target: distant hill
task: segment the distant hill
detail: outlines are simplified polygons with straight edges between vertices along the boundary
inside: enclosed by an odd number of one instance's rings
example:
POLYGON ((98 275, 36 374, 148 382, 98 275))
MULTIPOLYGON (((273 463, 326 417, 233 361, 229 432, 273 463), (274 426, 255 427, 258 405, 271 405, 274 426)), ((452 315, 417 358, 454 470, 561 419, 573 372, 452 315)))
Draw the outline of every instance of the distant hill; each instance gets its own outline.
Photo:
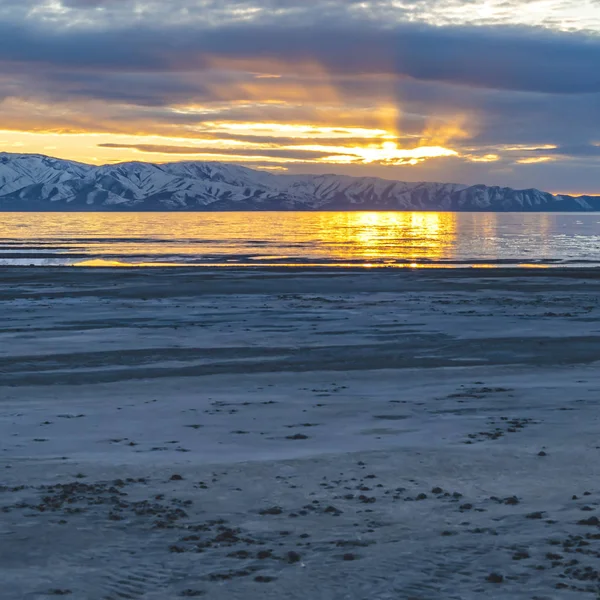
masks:
POLYGON ((135 162, 95 166, 38 155, 0 153, 0 211, 206 211, 375 210, 510 211, 600 211, 600 196, 573 196, 554 195, 534 189, 521 190, 481 185, 470 186, 447 183, 411 183, 368 177, 353 177, 341 175, 301 175, 273 174, 236 165, 214 162, 182 162, 162 164, 135 162))

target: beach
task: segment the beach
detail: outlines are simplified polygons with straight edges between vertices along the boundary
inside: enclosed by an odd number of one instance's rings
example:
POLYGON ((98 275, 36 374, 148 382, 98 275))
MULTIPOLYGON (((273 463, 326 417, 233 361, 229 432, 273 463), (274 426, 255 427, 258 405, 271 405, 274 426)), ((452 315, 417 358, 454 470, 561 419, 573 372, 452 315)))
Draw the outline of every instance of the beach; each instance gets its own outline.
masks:
POLYGON ((559 599, 600 597, 600 460, 600 270, 582 269, 113 269, 15 267, 0 269, 0 599, 33 600, 64 596, 77 600, 204 598, 214 599, 383 600, 559 599))

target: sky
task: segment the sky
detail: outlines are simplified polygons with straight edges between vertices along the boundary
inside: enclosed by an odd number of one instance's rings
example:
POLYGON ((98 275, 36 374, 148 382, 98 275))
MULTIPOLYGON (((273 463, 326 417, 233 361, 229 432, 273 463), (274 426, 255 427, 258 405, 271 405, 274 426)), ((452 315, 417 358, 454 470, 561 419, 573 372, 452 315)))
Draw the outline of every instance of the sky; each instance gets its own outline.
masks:
POLYGON ((95 164, 129 161, 219 160, 282 173, 339 173, 411 181, 435 181, 545 189, 554 193, 600 194, 600 0, 121 0, 1 0, 0 5, 0 151, 40 153, 95 164))

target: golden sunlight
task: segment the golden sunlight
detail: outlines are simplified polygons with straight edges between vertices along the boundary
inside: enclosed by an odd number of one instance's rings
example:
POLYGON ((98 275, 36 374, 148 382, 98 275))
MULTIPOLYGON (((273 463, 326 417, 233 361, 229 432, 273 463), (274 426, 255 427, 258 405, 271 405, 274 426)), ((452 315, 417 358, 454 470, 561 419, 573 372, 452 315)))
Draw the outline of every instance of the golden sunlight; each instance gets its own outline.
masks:
POLYGON ((409 149, 398 148, 395 142, 389 141, 379 145, 371 145, 363 147, 357 146, 352 147, 342 146, 310 145, 294 146, 289 148, 308 150, 318 152, 331 153, 322 162, 345 164, 356 162, 367 164, 376 162, 390 165, 413 164, 432 158, 458 156, 457 151, 437 146, 426 146, 409 149))
POLYGON ((533 164, 549 162, 556 160, 556 158, 551 156, 541 156, 537 157, 529 157, 518 159, 516 162, 519 164, 533 164))
MULTIPOLYGON (((9 152, 49 154, 61 158, 96 164, 130 161, 169 162, 184 160, 202 160, 242 163, 257 167, 283 170, 292 165, 342 165, 415 165, 431 159, 462 156, 453 143, 469 136, 474 120, 466 114, 429 117, 419 131, 411 123, 412 115, 406 115, 406 131, 402 131, 403 114, 393 81, 384 77, 365 74, 360 77, 378 89, 378 99, 369 98, 368 106, 360 96, 349 100, 343 89, 344 77, 330 75, 322 65, 308 59, 291 65, 275 60, 232 60, 220 57, 204 56, 210 68, 201 85, 210 91, 210 99, 180 98, 163 107, 137 107, 126 102, 113 103, 100 100, 62 101, 53 104, 16 97, 0 101, 4 124, 0 136, 0 145, 9 152)), ((197 74, 187 72, 181 76, 192 85, 197 74)))
POLYGON ((480 162, 484 163, 491 162, 496 162, 500 160, 500 156, 498 154, 494 154, 476 155, 468 154, 464 156, 471 162, 480 162))

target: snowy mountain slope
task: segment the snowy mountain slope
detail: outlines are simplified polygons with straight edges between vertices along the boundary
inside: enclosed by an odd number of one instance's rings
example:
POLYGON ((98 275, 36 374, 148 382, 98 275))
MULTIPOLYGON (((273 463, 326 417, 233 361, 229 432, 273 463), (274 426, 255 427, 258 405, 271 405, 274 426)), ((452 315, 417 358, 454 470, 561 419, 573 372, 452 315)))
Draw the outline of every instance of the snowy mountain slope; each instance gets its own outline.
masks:
POLYGON ((45 156, 12 154, 0 152, 0 197, 29 186, 38 184, 55 185, 86 176, 93 167, 79 163, 55 159, 45 156))
POLYGON ((410 183, 367 177, 358 178, 342 175, 282 175, 253 170, 241 166, 214 162, 185 162, 162 164, 131 162, 98 167, 44 156, 0 153, 0 210, 22 211, 65 210, 85 211, 138 210, 380 210, 514 211, 583 211, 600 210, 600 197, 587 196, 583 197, 555 196, 535 189, 523 190, 479 185, 471 186, 437 183, 410 183))

